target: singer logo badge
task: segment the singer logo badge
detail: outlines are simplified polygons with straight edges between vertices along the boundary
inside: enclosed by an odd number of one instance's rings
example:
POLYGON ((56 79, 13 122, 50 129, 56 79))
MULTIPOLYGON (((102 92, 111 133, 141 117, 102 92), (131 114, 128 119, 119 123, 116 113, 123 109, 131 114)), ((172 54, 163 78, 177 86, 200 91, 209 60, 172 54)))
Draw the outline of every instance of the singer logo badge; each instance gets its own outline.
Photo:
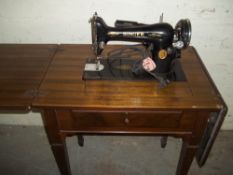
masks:
POLYGON ((161 49, 160 51, 159 49, 158 56, 160 59, 165 59, 167 56, 167 51, 165 49, 161 49))

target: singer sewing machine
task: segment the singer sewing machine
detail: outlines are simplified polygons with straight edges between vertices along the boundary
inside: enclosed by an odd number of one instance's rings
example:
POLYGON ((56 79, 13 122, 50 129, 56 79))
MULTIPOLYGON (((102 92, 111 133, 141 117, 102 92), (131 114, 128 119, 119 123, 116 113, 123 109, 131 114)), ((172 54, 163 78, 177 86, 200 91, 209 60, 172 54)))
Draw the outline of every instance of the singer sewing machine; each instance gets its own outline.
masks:
POLYGON ((157 79, 165 87, 170 80, 181 81, 185 80, 185 76, 182 71, 182 70, 177 62, 177 58, 180 58, 181 50, 187 48, 191 39, 191 22, 187 19, 181 19, 176 25, 174 29, 170 24, 163 22, 163 16, 160 17, 160 22, 153 24, 144 24, 131 21, 127 21, 117 20, 115 23, 115 27, 111 27, 107 25, 102 18, 95 13, 91 19, 90 19, 92 35, 92 45, 95 55, 95 59, 88 59, 85 68, 83 78, 86 79, 153 79, 151 80, 157 79), (102 56, 103 51, 109 41, 124 41, 141 43, 141 48, 134 46, 128 46, 115 52, 108 54, 107 59, 102 56), (136 59, 131 59, 129 55, 125 56, 119 54, 126 52, 126 49, 137 52, 140 56, 136 59))
MULTIPOLYGON (((0 44, 1 69, 0 74, 0 109, 3 113, 10 111, 14 112, 18 111, 27 112, 32 109, 41 112, 49 142, 59 169, 62 175, 71 175, 68 152, 66 145, 66 138, 78 134, 78 144, 83 147, 84 141, 82 135, 94 134, 119 135, 140 135, 161 136, 161 147, 166 146, 166 137, 173 137, 183 139, 177 168, 176 175, 187 175, 190 167, 195 157, 199 166, 204 166, 223 121, 227 111, 227 107, 197 52, 194 47, 188 47, 191 36, 191 26, 189 20, 180 20, 174 29, 169 24, 161 22, 157 24, 148 25, 130 21, 116 21, 115 27, 108 27, 96 13, 91 19, 93 38, 93 48, 95 52, 95 56, 91 53, 90 45, 78 44, 74 45, 66 44, 57 45, 13 44, 0 44), (128 46, 116 50, 117 46, 106 46, 107 42, 113 40, 139 42, 141 46, 128 46), (175 81, 183 81, 173 83, 163 89, 158 88, 153 81, 157 79, 165 85, 171 72, 175 73, 175 81), (118 79, 141 80, 139 81, 109 81, 113 79, 118 79), (84 73, 83 68, 86 61, 84 73)), ((152 150, 152 155, 161 160, 152 150)), ((167 169, 173 168, 168 164, 167 169)))

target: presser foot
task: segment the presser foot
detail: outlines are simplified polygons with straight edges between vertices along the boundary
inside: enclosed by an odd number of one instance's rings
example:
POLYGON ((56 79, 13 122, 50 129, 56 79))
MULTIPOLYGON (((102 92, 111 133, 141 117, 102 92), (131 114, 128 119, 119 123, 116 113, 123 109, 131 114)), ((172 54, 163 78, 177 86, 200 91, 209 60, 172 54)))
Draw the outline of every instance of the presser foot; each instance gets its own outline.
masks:
POLYGON ((100 62, 99 58, 97 61, 96 59, 94 63, 94 60, 93 62, 89 62, 85 64, 84 72, 85 71, 98 71, 96 72, 101 71, 104 69, 104 65, 100 63, 100 62))

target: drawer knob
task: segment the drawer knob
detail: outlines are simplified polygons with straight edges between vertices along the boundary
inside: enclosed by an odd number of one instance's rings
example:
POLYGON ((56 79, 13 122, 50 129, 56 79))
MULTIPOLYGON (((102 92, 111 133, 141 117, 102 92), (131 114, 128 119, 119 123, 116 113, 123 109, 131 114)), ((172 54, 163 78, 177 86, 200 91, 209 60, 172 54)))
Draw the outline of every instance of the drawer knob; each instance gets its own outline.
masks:
POLYGON ((126 120, 124 120, 126 124, 129 124, 130 122, 131 121, 127 118, 124 119, 126 120))

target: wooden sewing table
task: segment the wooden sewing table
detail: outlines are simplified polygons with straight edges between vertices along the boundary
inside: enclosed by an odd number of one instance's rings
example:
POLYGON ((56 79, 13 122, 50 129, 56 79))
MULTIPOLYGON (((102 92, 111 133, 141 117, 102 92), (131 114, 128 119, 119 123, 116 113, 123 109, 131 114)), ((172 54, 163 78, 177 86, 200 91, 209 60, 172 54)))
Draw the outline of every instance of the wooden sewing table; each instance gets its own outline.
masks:
MULTIPOLYGON (((182 138, 183 142, 176 175, 186 175, 195 156, 199 165, 202 166, 205 162, 225 115, 227 108, 223 100, 193 47, 190 47, 182 52, 181 64, 183 68, 187 81, 179 82, 173 82, 165 88, 159 88, 158 82, 150 81, 131 81, 119 80, 115 81, 105 80, 94 80, 86 81, 82 80, 82 75, 86 58, 93 56, 89 45, 18 45, 2 44, 0 47, 0 108, 3 112, 7 111, 10 112, 21 111, 40 110, 52 150, 59 168, 62 175, 71 175, 65 141, 66 136, 79 135, 79 143, 82 144, 82 134, 100 134, 145 135, 152 135, 165 137, 170 136, 182 138), (213 117, 219 122, 211 127, 209 124, 213 117), (214 132, 210 132, 215 128, 214 132)), ((107 50, 113 48, 109 45, 107 50)))

